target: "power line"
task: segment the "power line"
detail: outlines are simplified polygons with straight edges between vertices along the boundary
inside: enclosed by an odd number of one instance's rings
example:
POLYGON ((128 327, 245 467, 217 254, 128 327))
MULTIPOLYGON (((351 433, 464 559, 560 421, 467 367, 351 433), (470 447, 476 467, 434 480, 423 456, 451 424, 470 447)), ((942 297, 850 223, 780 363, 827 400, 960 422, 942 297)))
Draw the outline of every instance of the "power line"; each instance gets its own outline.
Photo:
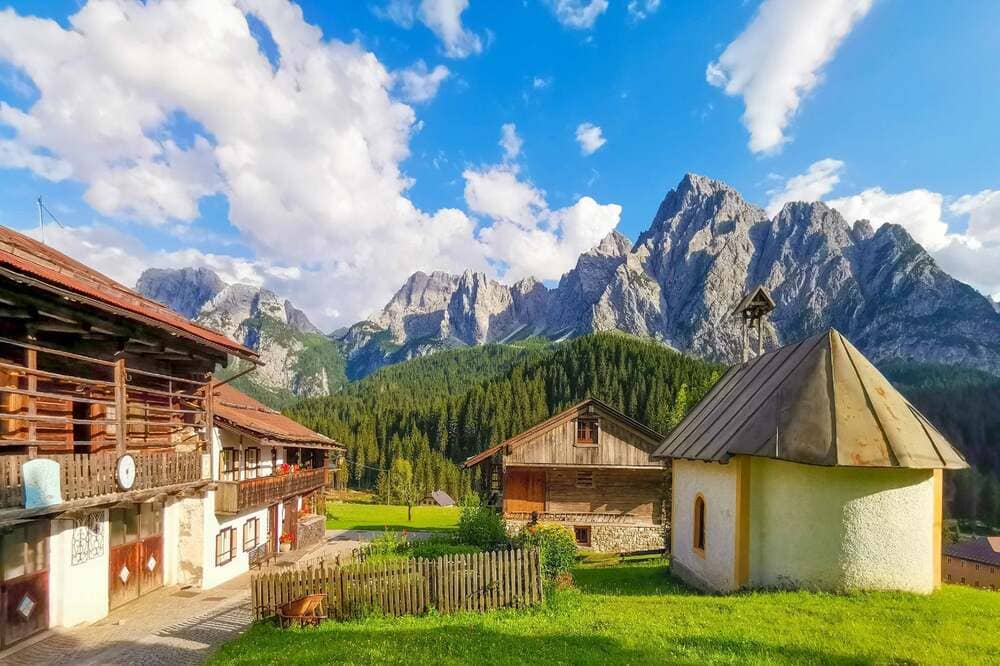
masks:
POLYGON ((36 201, 38 209, 39 223, 39 230, 42 243, 45 243, 44 226, 44 214, 46 214, 61 228, 65 229, 65 226, 56 217, 44 204, 40 195, 36 201))

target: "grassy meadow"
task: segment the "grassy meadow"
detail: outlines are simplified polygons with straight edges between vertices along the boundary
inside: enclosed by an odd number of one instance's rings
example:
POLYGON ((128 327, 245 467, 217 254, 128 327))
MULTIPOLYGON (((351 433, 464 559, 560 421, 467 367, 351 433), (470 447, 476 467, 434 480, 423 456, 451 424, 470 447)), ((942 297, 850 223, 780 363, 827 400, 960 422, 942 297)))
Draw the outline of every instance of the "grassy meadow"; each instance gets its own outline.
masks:
POLYGON ((459 507, 414 506, 412 512, 412 521, 408 519, 408 510, 406 506, 375 504, 336 502, 328 502, 326 506, 327 522, 327 529, 378 530, 446 532, 457 528, 459 513, 459 507))
POLYGON ((668 566, 660 558, 618 565, 613 558, 595 559, 574 569, 575 588, 550 593, 544 605, 528 611, 508 610, 398 618, 371 617, 342 623, 328 622, 316 629, 280 631, 268 623, 260 623, 213 655, 210 664, 371 664, 607 664, 611 663, 752 664, 949 664, 1000 663, 1000 594, 951 585, 928 597, 899 593, 872 593, 841 595, 801 592, 758 592, 719 597, 697 593, 670 578, 668 566))

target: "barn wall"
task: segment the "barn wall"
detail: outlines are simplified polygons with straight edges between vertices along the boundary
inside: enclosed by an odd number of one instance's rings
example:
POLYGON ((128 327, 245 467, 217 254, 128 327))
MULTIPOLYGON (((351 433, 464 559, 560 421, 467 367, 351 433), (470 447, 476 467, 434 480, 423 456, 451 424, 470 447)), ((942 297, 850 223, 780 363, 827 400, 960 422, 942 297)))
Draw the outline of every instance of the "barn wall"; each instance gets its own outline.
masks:
POLYGON ((671 535, 672 539, 671 571, 690 584, 703 589, 715 591, 731 591, 736 588, 735 577, 737 495, 737 478, 736 465, 674 459, 672 476, 673 490, 671 535), (699 493, 704 498, 706 539, 704 555, 694 551, 694 503, 699 493))
POLYGON ((934 533, 935 490, 932 470, 822 467, 756 458, 751 463, 750 542, 750 583, 756 587, 800 587, 843 590, 884 589, 930 593, 935 584, 934 533))
POLYGON ((649 458, 655 445, 639 437, 609 416, 597 412, 600 419, 599 445, 595 446, 577 446, 576 441, 576 420, 572 419, 554 425, 549 429, 516 446, 506 458, 507 464, 601 465, 638 466, 661 467, 660 463, 649 458))
POLYGON ((652 470, 627 470, 579 468, 556 468, 547 471, 546 513, 597 513, 626 514, 644 522, 661 523, 661 507, 663 492, 664 471, 660 469, 652 470), (577 488, 578 471, 592 474, 593 488, 577 488))

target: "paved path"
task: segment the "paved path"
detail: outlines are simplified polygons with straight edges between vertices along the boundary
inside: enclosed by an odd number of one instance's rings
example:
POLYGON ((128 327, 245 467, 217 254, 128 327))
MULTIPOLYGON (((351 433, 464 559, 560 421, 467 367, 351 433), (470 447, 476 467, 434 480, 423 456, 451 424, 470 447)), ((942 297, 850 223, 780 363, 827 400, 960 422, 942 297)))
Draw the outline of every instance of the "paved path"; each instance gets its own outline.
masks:
MULTIPOLYGON (((95 623, 67 629, 53 630, 39 640, 25 642, 24 646, 0 660, 4 666, 66 665, 80 666, 131 665, 177 665, 200 664, 220 645, 240 635, 253 622, 249 599, 249 574, 245 574, 209 590, 183 589, 175 587, 161 589, 112 611, 109 616, 95 623)), ((350 530, 328 530, 325 544, 302 553, 291 553, 273 566, 282 567, 302 565, 322 559, 331 560, 338 555, 344 556, 381 533, 376 531, 350 530)), ((414 538, 425 538, 429 533, 413 533, 414 538)))

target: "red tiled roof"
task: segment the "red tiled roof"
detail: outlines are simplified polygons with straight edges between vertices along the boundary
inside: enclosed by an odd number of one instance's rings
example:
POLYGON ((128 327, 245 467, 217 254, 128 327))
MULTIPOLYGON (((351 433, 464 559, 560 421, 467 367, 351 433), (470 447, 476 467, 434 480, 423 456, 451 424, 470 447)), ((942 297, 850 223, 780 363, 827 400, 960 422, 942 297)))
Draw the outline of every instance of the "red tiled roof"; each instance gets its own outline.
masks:
POLYGON ((33 279, 45 286, 53 287, 79 295, 81 300, 151 326, 158 327, 198 343, 204 344, 248 360, 256 361, 257 353, 215 331, 195 324, 163 305, 143 296, 79 262, 31 238, 0 225, 0 266, 33 279))
POLYGON ((220 424, 261 439, 275 440, 291 444, 318 445, 324 448, 344 449, 343 445, 304 426, 255 400, 228 384, 223 384, 215 387, 213 391, 214 400, 213 407, 215 420, 220 424))

